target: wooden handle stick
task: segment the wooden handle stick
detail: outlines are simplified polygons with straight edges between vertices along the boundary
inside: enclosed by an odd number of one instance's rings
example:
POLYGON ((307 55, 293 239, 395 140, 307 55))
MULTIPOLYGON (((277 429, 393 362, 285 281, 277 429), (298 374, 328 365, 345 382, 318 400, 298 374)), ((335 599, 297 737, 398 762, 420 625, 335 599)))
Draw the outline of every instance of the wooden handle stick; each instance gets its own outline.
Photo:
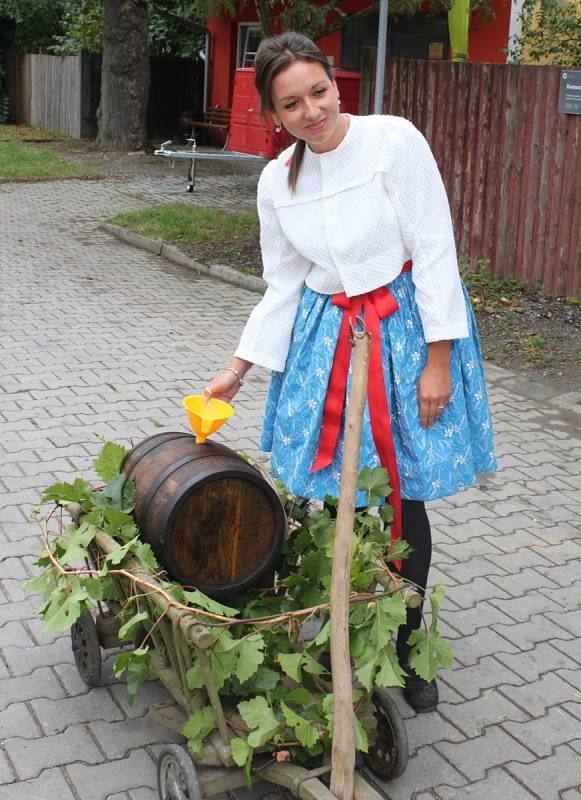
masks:
POLYGON ((331 791, 339 800, 353 800, 355 760, 354 729, 354 719, 348 621, 352 546, 362 424, 367 388, 370 338, 368 332, 353 331, 354 347, 349 405, 345 429, 341 479, 333 557, 331 595, 331 663, 333 679, 334 712, 332 754, 331 791))

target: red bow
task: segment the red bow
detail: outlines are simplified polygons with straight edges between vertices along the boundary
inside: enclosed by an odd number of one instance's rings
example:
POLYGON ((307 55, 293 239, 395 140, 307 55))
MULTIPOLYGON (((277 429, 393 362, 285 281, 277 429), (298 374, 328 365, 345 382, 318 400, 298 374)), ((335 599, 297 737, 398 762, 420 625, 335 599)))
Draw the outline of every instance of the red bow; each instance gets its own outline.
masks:
MULTIPOLYGON (((315 472, 331 464, 334 456, 344 409, 347 381, 351 352, 349 336, 349 322, 363 311, 367 328, 371 335, 369 368, 367 393, 372 435, 382 466, 388 470, 392 491, 388 500, 394 511, 394 518, 391 528, 391 542, 402 537, 401 516, 401 499, 398 469, 390 422, 390 416, 383 372, 381 345, 380 321, 398 310, 399 306, 390 291, 383 286, 370 292, 349 298, 343 293, 333 295, 332 303, 344 310, 328 386, 323 415, 323 424, 318 451, 310 472, 315 472)), ((411 261, 407 261, 401 272, 408 272, 411 268, 411 261)))

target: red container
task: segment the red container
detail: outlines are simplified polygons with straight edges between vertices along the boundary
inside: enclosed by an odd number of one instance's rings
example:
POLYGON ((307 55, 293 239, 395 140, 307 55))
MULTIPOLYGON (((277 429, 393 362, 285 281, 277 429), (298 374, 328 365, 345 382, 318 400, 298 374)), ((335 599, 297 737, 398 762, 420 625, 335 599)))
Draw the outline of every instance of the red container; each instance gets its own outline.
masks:
MULTIPOLYGON (((291 139, 284 130, 277 134, 272 123, 267 123, 260 115, 260 99, 254 84, 254 68, 240 68, 235 71, 229 141, 229 150, 272 158, 291 143, 291 139)), ((341 111, 358 115, 359 101, 360 74, 338 70, 335 76, 341 99, 341 111)))

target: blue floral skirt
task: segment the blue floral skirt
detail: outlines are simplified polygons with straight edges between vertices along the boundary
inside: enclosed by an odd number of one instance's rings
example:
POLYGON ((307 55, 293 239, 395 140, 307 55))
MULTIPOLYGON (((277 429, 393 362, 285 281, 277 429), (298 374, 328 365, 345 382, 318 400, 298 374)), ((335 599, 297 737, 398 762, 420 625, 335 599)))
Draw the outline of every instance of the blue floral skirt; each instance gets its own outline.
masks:
MULTIPOLYGON (((427 359, 427 349, 410 272, 403 273, 388 285, 400 309, 381 321, 383 369, 400 480, 402 498, 426 501, 450 495, 475 482, 476 474, 496 470, 492 431, 478 334, 468 295, 464 289, 469 328, 469 338, 453 340, 451 350, 452 393, 448 405, 430 429, 420 426, 416 386, 427 359)), ((260 448, 271 452, 272 474, 284 481, 291 494, 322 500, 327 494, 338 497, 343 447, 344 418, 333 463, 315 473, 310 472, 318 447, 327 388, 343 311, 332 304, 330 295, 323 295, 305 287, 297 312, 291 344, 284 372, 273 372, 267 398, 260 448)), ((365 406, 359 467, 381 465, 371 432, 368 406, 365 406)), ((355 501, 360 505, 365 505, 365 494, 361 491, 355 501)))

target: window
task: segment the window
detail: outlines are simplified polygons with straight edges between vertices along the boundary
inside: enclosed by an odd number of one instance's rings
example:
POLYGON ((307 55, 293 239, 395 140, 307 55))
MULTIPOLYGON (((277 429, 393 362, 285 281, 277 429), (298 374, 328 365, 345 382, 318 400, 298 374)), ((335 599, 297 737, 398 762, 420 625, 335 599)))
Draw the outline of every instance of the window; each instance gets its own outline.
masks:
POLYGON ((253 67, 255 56, 261 39, 261 30, 259 25, 255 23, 240 23, 238 30, 238 50, 237 67, 253 67))

